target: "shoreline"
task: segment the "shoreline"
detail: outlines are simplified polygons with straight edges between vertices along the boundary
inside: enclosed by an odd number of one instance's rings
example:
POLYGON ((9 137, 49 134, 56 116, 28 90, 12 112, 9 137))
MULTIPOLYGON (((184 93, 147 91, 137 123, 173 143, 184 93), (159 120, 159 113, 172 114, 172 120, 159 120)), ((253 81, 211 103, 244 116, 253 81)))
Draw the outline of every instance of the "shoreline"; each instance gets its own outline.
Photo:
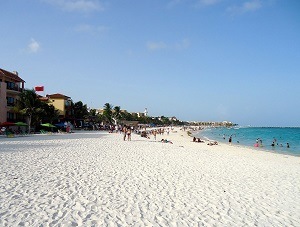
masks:
MULTIPOLYGON (((192 136, 196 136, 204 138, 209 141, 216 141, 220 144, 225 144, 225 145, 233 146, 250 149, 254 151, 260 151, 277 154, 287 155, 296 157, 300 157, 300 153, 297 151, 289 151, 284 147, 278 147, 277 150, 271 146, 269 147, 265 145, 261 147, 255 147, 251 145, 241 143, 237 143, 235 142, 230 145, 229 144, 228 142, 224 142, 228 140, 216 139, 212 139, 202 135, 202 130, 192 131, 192 136)), ((259 128, 300 128, 300 127, 256 127, 259 128)), ((292 150, 292 148, 288 148, 291 150, 292 150)))
POLYGON ((176 128, 177 132, 157 136, 157 140, 143 138, 136 134, 132 134, 132 141, 123 141, 123 134, 100 132, 76 132, 71 134, 34 136, 15 140, 11 138, 0 140, 0 158, 2 162, 0 169, 0 226, 15 226, 19 225, 30 226, 45 225, 112 226, 116 225, 125 226, 199 226, 231 226, 254 225, 296 226, 300 225, 300 181, 300 161, 299 157, 275 154, 221 144, 210 147, 204 143, 194 143, 187 133, 176 128), (173 144, 160 142, 161 139, 171 140, 173 144))

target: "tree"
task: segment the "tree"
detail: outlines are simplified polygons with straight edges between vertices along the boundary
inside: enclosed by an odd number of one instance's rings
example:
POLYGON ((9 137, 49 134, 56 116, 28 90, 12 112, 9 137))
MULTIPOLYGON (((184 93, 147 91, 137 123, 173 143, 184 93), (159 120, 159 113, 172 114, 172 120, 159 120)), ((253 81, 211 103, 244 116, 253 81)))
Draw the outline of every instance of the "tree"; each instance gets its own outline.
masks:
POLYGON ((114 110, 113 115, 113 119, 115 120, 115 124, 117 124, 121 117, 121 110, 120 106, 115 106, 113 110, 114 110))
POLYGON ((41 115, 42 115, 41 117, 43 122, 48 122, 52 124, 55 121, 59 119, 59 110, 54 107, 53 105, 49 105, 46 103, 42 102, 41 104, 41 108, 44 110, 41 115))
POLYGON ((95 109, 90 109, 88 117, 88 121, 93 123, 97 123, 101 122, 99 116, 99 114, 97 114, 97 110, 95 109))
POLYGON ((112 110, 113 106, 111 104, 107 103, 104 104, 104 109, 103 114, 111 125, 112 123, 112 116, 113 118, 112 113, 113 113, 112 110))
POLYGON ((37 95, 33 89, 32 90, 28 89, 24 89, 20 94, 16 106, 16 111, 21 114, 25 116, 27 121, 29 134, 31 130, 32 119, 37 116, 43 111, 41 107, 41 101, 39 100, 37 95))
POLYGON ((86 103, 85 105, 80 101, 79 101, 74 104, 73 109, 74 115, 76 119, 84 119, 88 117, 89 114, 86 103))
POLYGON ((171 123, 169 119, 170 118, 164 117, 166 116, 161 116, 161 121, 163 125, 170 125, 171 123))
POLYGON ((96 114, 96 109, 90 109, 89 114, 89 116, 95 117, 97 113, 96 114))

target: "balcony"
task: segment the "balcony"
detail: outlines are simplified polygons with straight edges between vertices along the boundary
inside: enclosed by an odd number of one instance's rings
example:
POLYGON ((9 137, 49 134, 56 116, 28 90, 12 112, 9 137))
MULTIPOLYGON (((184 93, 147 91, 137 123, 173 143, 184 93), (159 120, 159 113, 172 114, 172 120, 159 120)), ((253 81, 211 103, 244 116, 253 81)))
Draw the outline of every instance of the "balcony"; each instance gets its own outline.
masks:
POLYGON ((17 104, 15 102, 7 102, 7 107, 13 107, 17 104))
POLYGON ((15 86, 16 87, 7 86, 7 91, 17 92, 21 92, 24 90, 22 88, 15 86))

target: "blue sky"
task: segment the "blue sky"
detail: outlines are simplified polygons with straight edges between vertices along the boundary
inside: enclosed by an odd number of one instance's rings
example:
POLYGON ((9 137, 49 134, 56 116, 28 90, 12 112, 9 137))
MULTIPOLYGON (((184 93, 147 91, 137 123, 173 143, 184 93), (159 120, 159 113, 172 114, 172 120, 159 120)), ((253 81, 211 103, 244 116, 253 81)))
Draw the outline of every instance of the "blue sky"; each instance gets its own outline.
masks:
POLYGON ((146 106, 151 116, 175 116, 181 120, 196 121, 220 121, 227 120, 243 125, 266 126, 300 126, 300 1, 296 0, 137 0, 118 1, 114 0, 10 0, 1 2, 0 29, 0 68, 10 71, 16 70, 26 82, 26 89, 39 85, 45 85, 45 94, 60 93, 71 97, 74 102, 81 101, 92 108, 101 108, 107 102, 132 112, 142 112, 146 106))

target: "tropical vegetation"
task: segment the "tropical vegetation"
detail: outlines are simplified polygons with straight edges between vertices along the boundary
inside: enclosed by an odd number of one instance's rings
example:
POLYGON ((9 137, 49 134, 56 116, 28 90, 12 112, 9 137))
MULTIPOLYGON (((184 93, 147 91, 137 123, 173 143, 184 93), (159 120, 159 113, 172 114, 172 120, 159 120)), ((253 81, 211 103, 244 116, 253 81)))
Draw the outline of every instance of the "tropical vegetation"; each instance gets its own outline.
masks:
MULTIPOLYGON (((171 118, 163 116, 157 117, 146 116, 144 115, 140 116, 136 113, 130 113, 126 111, 122 110, 120 106, 114 106, 109 103, 105 103, 103 107, 103 112, 101 113, 95 109, 89 109, 81 100, 75 103, 71 102, 71 116, 69 116, 72 121, 80 121, 89 126, 102 124, 103 125, 122 124, 123 121, 137 121, 141 124, 144 124, 160 126, 192 124, 195 125, 209 125, 209 123, 197 122, 199 123, 192 123, 184 122, 180 121, 175 118, 171 118)), ((52 105, 45 102, 41 101, 39 97, 34 90, 24 89, 21 93, 18 101, 14 111, 18 114, 23 117, 26 121, 29 127, 29 132, 31 127, 37 128, 41 123, 47 122, 52 124, 56 123, 60 120, 67 120, 65 119, 59 119, 59 111, 52 105)))

